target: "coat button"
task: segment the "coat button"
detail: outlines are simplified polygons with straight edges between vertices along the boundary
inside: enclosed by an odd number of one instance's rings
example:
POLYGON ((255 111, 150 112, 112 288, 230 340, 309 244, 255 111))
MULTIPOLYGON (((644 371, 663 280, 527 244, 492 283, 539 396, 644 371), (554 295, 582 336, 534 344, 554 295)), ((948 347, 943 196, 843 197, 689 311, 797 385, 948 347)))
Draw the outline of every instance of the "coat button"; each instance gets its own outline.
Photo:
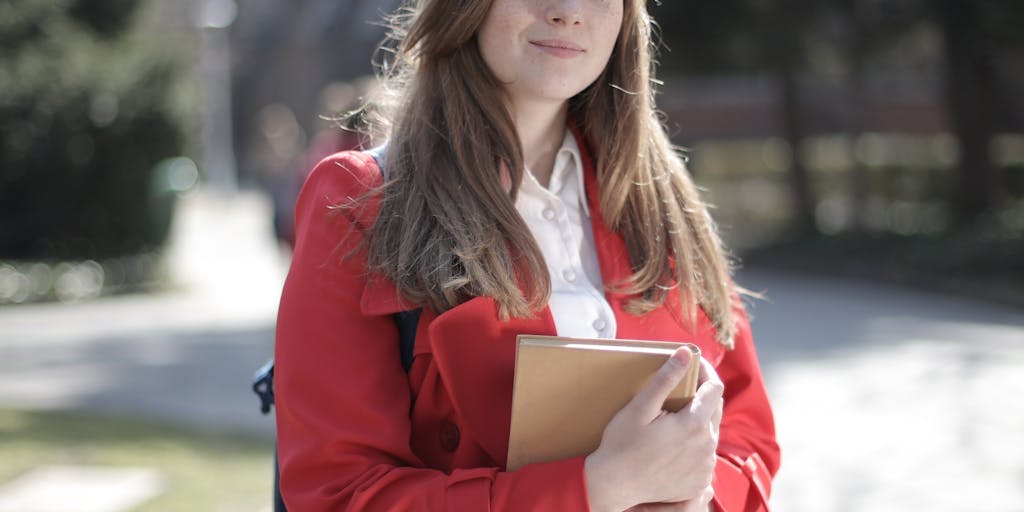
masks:
POLYGON ((459 428, 454 424, 450 422, 445 422, 442 426, 440 433, 440 439, 442 447, 447 451, 454 452, 458 447, 461 437, 459 428))

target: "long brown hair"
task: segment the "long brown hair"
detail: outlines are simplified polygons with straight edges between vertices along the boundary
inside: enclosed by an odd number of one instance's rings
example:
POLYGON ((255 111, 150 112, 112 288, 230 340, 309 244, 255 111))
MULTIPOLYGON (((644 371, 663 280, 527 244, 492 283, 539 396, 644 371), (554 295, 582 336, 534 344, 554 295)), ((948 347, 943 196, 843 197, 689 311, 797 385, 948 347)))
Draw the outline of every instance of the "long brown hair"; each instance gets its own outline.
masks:
MULTIPOLYGON (((513 204, 524 169, 521 146, 499 82, 482 59, 475 37, 493 1, 483 0, 412 0, 392 20, 388 62, 384 67, 384 83, 390 99, 381 103, 381 130, 389 139, 384 162, 389 178, 381 190, 381 209, 368 239, 368 268, 393 280, 404 298, 440 313, 478 295, 494 298, 503 317, 529 316, 546 305, 551 284, 542 253, 513 204)), ((679 286, 684 316, 694 323, 699 305, 716 326, 718 341, 731 348, 735 329, 730 267, 713 224, 693 182, 657 116, 654 104, 652 23, 643 0, 624 0, 623 25, 606 69, 592 85, 569 101, 569 115, 593 144, 601 213, 610 227, 624 238, 634 272, 627 282, 606 284, 610 289, 633 295, 628 310, 641 315, 662 305, 671 289, 679 286)))

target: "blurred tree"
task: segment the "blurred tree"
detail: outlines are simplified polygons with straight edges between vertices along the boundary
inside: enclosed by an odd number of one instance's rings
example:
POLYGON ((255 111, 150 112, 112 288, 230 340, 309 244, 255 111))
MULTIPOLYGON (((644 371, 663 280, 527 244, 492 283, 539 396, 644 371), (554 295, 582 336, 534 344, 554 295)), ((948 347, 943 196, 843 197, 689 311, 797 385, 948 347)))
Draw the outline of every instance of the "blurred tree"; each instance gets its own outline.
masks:
POLYGON ((803 236, 816 232, 815 211, 816 202, 811 190, 810 178, 804 155, 803 144, 806 133, 801 115, 799 86, 797 78, 806 58, 805 34, 822 3, 802 0, 769 0, 758 5, 758 10, 763 20, 759 34, 762 39, 766 62, 780 84, 780 105, 783 136, 790 149, 790 168, 791 184, 796 206, 793 228, 798 236, 803 236))
POLYGON ((922 23, 932 23, 942 35, 942 54, 945 101, 951 125, 960 145, 957 182, 949 201, 959 222, 967 223, 996 206, 999 178, 991 157, 992 138, 1000 128, 1009 124, 1008 113, 1016 95, 1005 86, 1007 81, 1000 73, 1000 52, 1024 50, 1024 33, 1019 29, 1024 22, 1024 3, 1017 0, 832 0, 855 28, 850 57, 852 74, 864 76, 863 60, 878 50, 896 41, 922 23))
MULTIPOLYGON (((845 61, 845 77, 848 100, 845 117, 846 131, 852 163, 849 180, 851 211, 851 230, 857 234, 864 233, 867 216, 868 181, 867 170, 854 146, 868 126, 867 114, 870 108, 867 83, 869 72, 869 60, 878 53, 896 44, 922 20, 918 9, 909 2, 897 2, 889 0, 830 0, 823 9, 824 16, 832 15, 838 23, 839 40, 835 42, 845 61)), ((820 38, 828 38, 829 34, 821 34, 820 38)))
MULTIPOLYGON (((847 132, 854 141, 867 125, 868 99, 865 81, 870 72, 868 62, 879 53, 906 42, 908 36, 925 24, 932 24, 942 35, 943 47, 945 103, 959 144, 958 181, 949 200, 959 222, 967 222, 996 205, 999 178, 990 158, 991 140, 1000 126, 1008 125, 1009 108, 1019 95, 1009 90, 1000 74, 1000 53, 1024 49, 1024 2, 1010 0, 723 0, 716 2, 675 0, 651 5, 651 11, 662 27, 660 36, 669 50, 662 55, 667 72, 706 73, 765 72, 773 75, 779 85, 779 107, 780 131, 791 149, 790 178, 796 205, 795 230, 803 234, 814 231, 814 200, 802 149, 805 132, 801 111, 798 75, 809 70, 808 55, 816 45, 835 45, 844 61, 848 98, 845 120, 847 132), (838 38, 835 30, 835 20, 840 25, 838 38)), ((862 226, 867 185, 864 171, 856 164, 850 182, 855 230, 862 226)))
POLYGON ((167 228, 154 220, 154 167, 157 161, 184 153, 182 130, 168 104, 178 73, 172 58, 151 35, 135 29, 140 0, 39 2, 28 0, 0 1, 0 127, 0 258, 67 259, 100 258, 151 250, 163 242, 167 228))
POLYGON ((62 3, 66 6, 66 11, 69 16, 83 24, 98 36, 106 38, 114 38, 123 34, 129 28, 141 0, 106 0, 99 2, 92 0, 67 0, 62 3))
POLYGON ((715 2, 696 0, 675 0, 654 5, 651 11, 662 27, 661 37, 670 52, 675 48, 683 49, 672 54, 667 70, 691 72, 764 72, 772 74, 778 82, 779 97, 778 102, 781 131, 790 148, 790 182, 795 204, 794 229, 799 236, 815 231, 814 213, 815 203, 802 150, 805 131, 800 112, 798 74, 804 67, 806 59, 805 32, 822 9, 823 3, 804 0, 722 0, 715 2))
POLYGON ((954 201, 959 222, 968 222, 995 206, 999 180, 991 158, 991 142, 1002 120, 1006 106, 1012 102, 1001 85, 996 59, 998 49, 1008 47, 1022 48, 1024 37, 1020 28, 1024 23, 1024 2, 1009 0, 942 0, 920 4, 936 20, 944 35, 945 76, 948 107, 954 129, 960 142, 960 173, 954 201))
MULTIPOLYGON (((878 21, 877 11, 861 0, 836 0, 835 2, 843 18, 847 20, 847 35, 844 47, 849 69, 846 78, 849 94, 848 117, 848 132, 850 143, 855 144, 865 130, 868 105, 866 86, 867 59, 872 49, 872 43, 880 39, 869 37, 870 28, 878 21)), ((865 229, 868 180, 866 169, 861 158, 857 157, 856 151, 851 148, 853 167, 850 174, 852 229, 855 233, 862 233, 865 229)))
MULTIPOLYGON (((995 206, 999 180, 991 159, 990 149, 992 139, 998 128, 1009 124, 1007 116, 1014 95, 1007 90, 999 65, 1000 52, 1024 48, 1024 33, 1018 29, 1024 21, 1024 3, 1011 0, 828 0, 824 5, 844 22, 846 36, 841 44, 846 61, 849 104, 847 120, 848 130, 854 140, 865 127, 865 115, 869 106, 864 83, 870 72, 866 63, 880 52, 906 42, 907 37, 923 25, 933 26, 941 35, 943 46, 939 61, 944 69, 942 75, 946 109, 960 148, 956 186, 948 200, 958 221, 967 223, 995 206)), ((855 158, 855 168, 851 175, 851 191, 856 231, 862 226, 866 184, 863 171, 855 158)))
POLYGON ((760 71, 764 69, 759 31, 763 21, 759 17, 756 0, 720 0, 712 2, 692 0, 652 1, 649 10, 658 25, 658 33, 662 48, 660 69, 662 73, 724 73, 744 71, 760 71))

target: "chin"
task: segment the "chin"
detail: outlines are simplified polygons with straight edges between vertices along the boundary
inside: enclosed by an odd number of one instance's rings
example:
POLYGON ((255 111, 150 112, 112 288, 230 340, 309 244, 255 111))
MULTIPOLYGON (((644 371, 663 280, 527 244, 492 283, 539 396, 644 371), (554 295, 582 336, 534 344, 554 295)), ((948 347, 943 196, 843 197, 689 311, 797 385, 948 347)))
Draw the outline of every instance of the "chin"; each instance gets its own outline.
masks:
POLYGON ((562 102, 567 101, 581 92, 586 89, 589 84, 581 86, 561 87, 551 87, 535 90, 533 96, 548 101, 555 101, 562 102))

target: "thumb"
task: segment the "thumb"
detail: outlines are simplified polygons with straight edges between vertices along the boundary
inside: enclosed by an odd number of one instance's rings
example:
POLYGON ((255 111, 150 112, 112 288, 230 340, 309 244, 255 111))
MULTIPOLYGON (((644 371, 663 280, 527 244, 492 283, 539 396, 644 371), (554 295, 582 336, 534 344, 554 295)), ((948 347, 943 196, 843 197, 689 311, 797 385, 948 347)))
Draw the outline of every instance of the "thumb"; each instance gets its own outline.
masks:
POLYGON ((686 347, 681 347, 658 369, 649 382, 632 400, 627 406, 644 424, 649 423, 661 415, 664 402, 672 391, 684 377, 688 366, 692 358, 692 352, 686 347))

